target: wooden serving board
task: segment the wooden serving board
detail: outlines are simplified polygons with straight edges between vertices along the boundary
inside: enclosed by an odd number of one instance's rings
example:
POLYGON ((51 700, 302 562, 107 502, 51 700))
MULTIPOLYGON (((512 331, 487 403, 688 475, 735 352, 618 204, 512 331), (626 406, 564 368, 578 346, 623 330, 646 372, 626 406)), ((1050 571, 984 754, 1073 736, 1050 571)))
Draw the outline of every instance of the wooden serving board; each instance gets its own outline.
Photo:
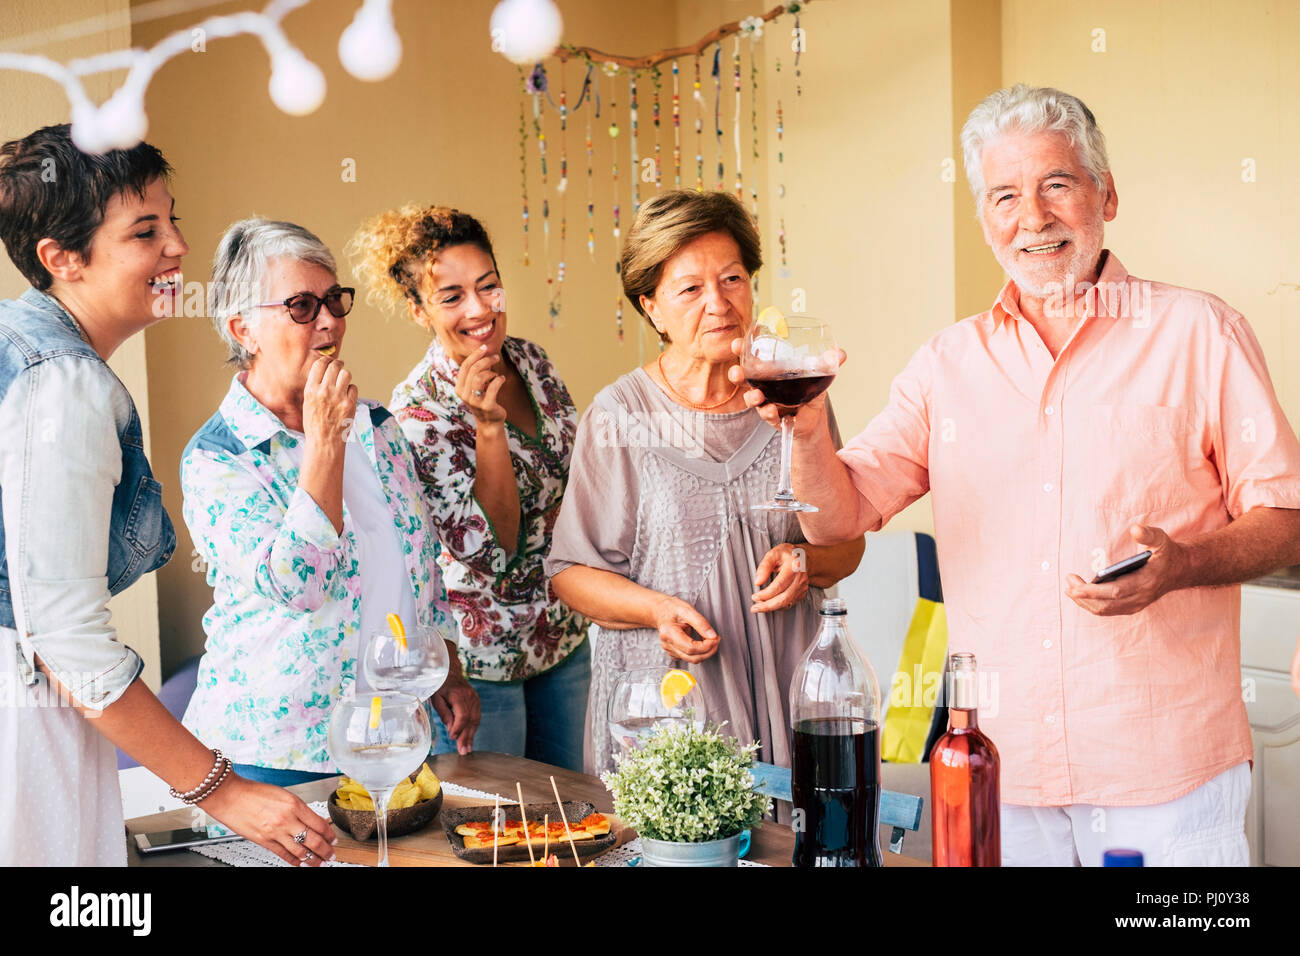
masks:
MULTIPOLYGON (((405 836, 390 838, 388 851, 390 867, 449 866, 463 867, 480 865, 459 858, 453 851, 441 824, 441 814, 449 810, 483 805, 483 797, 455 796, 444 792, 444 803, 439 815, 422 830, 405 836)), ((374 866, 378 859, 378 840, 358 842, 343 830, 336 830, 339 842, 335 848, 337 859, 343 862, 374 866)), ((626 830, 618 819, 607 813, 611 824, 611 833, 619 835, 613 846, 619 846, 636 835, 626 830)), ((567 843, 552 844, 552 852, 556 855, 561 866, 575 866, 573 857, 567 843)), ((521 863, 501 863, 500 865, 528 867, 528 862, 521 863)))

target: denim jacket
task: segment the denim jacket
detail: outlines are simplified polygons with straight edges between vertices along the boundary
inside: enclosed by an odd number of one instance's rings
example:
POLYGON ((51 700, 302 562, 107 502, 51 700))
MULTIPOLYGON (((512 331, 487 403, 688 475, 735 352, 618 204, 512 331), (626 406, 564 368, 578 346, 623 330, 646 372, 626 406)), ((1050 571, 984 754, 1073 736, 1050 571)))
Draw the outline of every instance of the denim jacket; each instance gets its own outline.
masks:
POLYGON ((99 710, 115 701, 143 669, 139 655, 118 641, 106 606, 109 598, 165 563, 175 550, 176 537, 145 454, 140 420, 128 390, 84 338, 77 324, 55 298, 31 288, 17 300, 0 301, 0 599, 0 628, 16 629, 21 658, 19 672, 28 683, 35 682, 34 656, 38 656, 80 704, 99 710))

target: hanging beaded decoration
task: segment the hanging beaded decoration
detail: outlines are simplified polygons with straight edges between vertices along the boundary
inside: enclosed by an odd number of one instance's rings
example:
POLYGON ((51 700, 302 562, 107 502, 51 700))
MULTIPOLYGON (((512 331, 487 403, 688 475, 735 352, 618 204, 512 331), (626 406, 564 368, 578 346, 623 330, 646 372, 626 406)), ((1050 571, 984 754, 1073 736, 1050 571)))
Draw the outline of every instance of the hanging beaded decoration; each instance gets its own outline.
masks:
POLYGON ((567 158, 567 80, 564 61, 560 62, 561 86, 559 107, 560 119, 560 176, 556 189, 560 210, 560 225, 559 258, 555 279, 554 293, 549 304, 550 329, 554 330, 556 321, 562 309, 562 296, 566 267, 567 225, 567 203, 566 199, 568 163, 567 158))
POLYGON ((789 4, 787 9, 794 14, 794 24, 793 28, 794 38, 794 59, 796 96, 802 96, 801 81, 800 55, 805 45, 804 36, 800 27, 799 13, 802 8, 802 4, 796 2, 789 4))
POLYGON ((673 91, 672 98, 672 115, 674 148, 673 153, 674 175, 674 188, 681 188, 681 154, 680 121, 679 72, 678 60, 674 60, 672 64, 673 91))
MULTIPOLYGON (((787 277, 788 271, 786 239, 783 209, 783 201, 785 194, 785 187, 783 179, 784 148, 783 143, 784 126, 782 102, 778 95, 776 110, 776 133, 778 144, 778 180, 777 191, 778 203, 781 208, 779 214, 779 222, 778 239, 780 251, 781 277, 787 277)), ((779 75, 781 71, 779 58, 776 62, 776 70, 779 75)))
POLYGON ((539 63, 533 71, 529 85, 533 96, 533 130, 539 154, 541 181, 544 260, 548 286, 552 285, 549 254, 549 215, 548 172, 545 131, 541 105, 541 98, 546 89, 546 74, 544 69, 539 63))
POLYGON ((639 209, 640 203, 639 184, 641 180, 641 173, 638 149, 638 115, 637 83, 635 71, 629 71, 630 101, 630 124, 631 128, 630 143, 630 177, 632 186, 633 206, 634 215, 639 209))
MULTIPOLYGON (((585 142, 587 166, 587 244, 590 260, 594 262, 595 231, 594 226, 594 153, 591 124, 593 109, 589 104, 585 117, 585 142)), ((580 103, 594 88, 592 84, 593 65, 588 61, 587 75, 584 81, 584 96, 580 98, 580 103)), ((599 100, 597 95, 594 108, 598 117, 599 100)))
POLYGON ((696 53, 694 60, 694 88, 693 95, 696 106, 696 116, 695 125, 697 148, 696 158, 697 174, 696 190, 701 192, 704 186, 703 175, 704 168, 703 139, 703 121, 704 98, 702 91, 700 54, 696 53))
MULTIPOLYGON (((758 73, 757 58, 753 42, 750 44, 750 82, 752 151, 752 157, 756 171, 760 168, 759 163, 760 158, 759 145, 758 118, 758 73)), ((751 180, 751 189, 752 213, 757 223, 758 213, 758 202, 757 175, 751 180)))
POLYGON ((530 264, 529 249, 529 218, 526 150, 527 146, 527 137, 524 98, 527 94, 524 82, 522 67, 519 72, 521 81, 520 120, 519 124, 522 204, 523 252, 523 263, 525 267, 530 264))
POLYGON ((654 67, 652 75, 654 87, 652 106, 652 113, 654 133, 654 169, 656 190, 660 189, 662 181, 660 132, 661 106, 660 102, 661 84, 661 72, 658 67, 654 67))
MULTIPOLYGON (((621 276, 621 268, 618 257, 618 251, 620 235, 620 210, 618 186, 618 172, 616 143, 611 142, 611 152, 613 196, 612 215, 614 246, 615 250, 614 267, 616 278, 621 276)), ((611 116, 609 135, 612 141, 617 139, 620 131, 617 123, 616 90, 618 64, 606 63, 604 69, 611 82, 610 112, 611 116)), ((621 282, 618 282, 619 289, 616 293, 616 323, 618 340, 621 344, 624 340, 621 282)))
POLYGON ((736 171, 735 188, 737 198, 743 202, 744 195, 743 184, 741 138, 740 124, 741 108, 741 100, 740 37, 738 33, 735 38, 733 50, 733 82, 735 97, 735 106, 733 116, 733 141, 736 160, 736 171))
POLYGON ((712 72, 715 85, 715 138, 717 161, 717 183, 716 188, 720 191, 725 188, 724 181, 725 176, 723 154, 723 131, 721 127, 720 100, 721 92, 721 75, 720 60, 721 50, 719 44, 715 51, 712 72))

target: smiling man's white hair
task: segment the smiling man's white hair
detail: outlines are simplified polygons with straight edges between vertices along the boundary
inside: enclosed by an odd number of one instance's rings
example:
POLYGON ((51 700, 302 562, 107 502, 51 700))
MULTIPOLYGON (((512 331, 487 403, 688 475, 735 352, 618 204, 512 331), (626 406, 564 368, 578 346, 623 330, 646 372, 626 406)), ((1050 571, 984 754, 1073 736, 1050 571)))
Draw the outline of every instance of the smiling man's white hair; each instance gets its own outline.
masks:
POLYGON ((1077 153, 1081 164, 1104 194, 1106 190, 1106 176, 1110 170, 1104 137, 1090 109, 1078 98, 1057 89, 1017 84, 990 94, 973 110, 962 128, 961 139, 966 174, 976 205, 977 216, 982 216, 982 200, 986 185, 983 179, 982 156, 984 147, 1005 133, 1013 131, 1027 133, 1058 132, 1065 134, 1077 153))

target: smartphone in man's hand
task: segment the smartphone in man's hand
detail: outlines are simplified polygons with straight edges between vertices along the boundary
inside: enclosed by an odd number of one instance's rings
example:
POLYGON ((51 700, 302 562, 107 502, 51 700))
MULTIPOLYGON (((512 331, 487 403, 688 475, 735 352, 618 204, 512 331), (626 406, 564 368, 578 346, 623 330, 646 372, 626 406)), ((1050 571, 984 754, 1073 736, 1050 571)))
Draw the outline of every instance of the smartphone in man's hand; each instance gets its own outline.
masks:
POLYGON ((1146 564, 1152 554, 1151 550, 1147 550, 1127 558, 1103 570, 1095 577, 1091 583, 1096 584, 1106 583, 1138 570, 1146 564))

